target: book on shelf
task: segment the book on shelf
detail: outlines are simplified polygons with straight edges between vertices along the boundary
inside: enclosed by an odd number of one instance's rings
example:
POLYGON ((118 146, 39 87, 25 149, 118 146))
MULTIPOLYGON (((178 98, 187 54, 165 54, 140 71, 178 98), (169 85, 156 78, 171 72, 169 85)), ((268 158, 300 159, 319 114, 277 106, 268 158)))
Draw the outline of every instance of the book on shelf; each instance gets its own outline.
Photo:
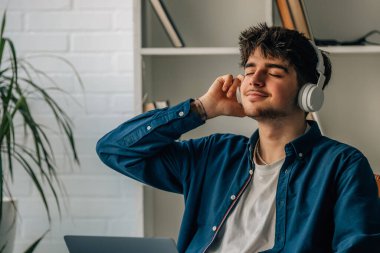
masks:
POLYGON ((160 101, 147 102, 143 104, 143 112, 145 112, 156 109, 162 109, 170 106, 169 101, 170 100, 158 100, 160 101))
MULTIPOLYGON (((276 2, 282 24, 282 26, 288 29, 296 30, 304 34, 309 40, 314 40, 312 32, 305 5, 304 0, 276 0, 276 2)), ((312 112, 307 115, 307 119, 316 121, 319 127, 322 134, 324 133, 319 116, 318 112, 312 112)))
POLYGON ((295 30, 294 24, 290 11, 287 1, 288 0, 276 0, 277 6, 280 16, 281 22, 283 27, 293 30, 295 30))
POLYGON ((304 34, 309 39, 313 40, 313 37, 309 22, 305 4, 303 0, 276 0, 277 7, 280 15, 280 17, 283 27, 294 30, 296 30, 304 34))
POLYGON ((185 46, 184 42, 169 13, 162 0, 150 0, 150 2, 156 14, 168 36, 173 46, 178 48, 183 47, 185 46))

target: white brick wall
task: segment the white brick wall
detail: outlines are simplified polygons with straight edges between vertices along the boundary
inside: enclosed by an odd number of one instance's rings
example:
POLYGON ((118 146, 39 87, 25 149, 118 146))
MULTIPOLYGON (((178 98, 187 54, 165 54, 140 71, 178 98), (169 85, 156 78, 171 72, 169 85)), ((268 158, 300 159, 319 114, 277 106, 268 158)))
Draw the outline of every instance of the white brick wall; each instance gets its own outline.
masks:
POLYGON ((64 52, 68 50, 69 39, 67 35, 55 33, 48 33, 50 34, 42 33, 29 33, 22 32, 16 33, 11 34, 11 37, 14 42, 16 48, 24 52, 64 52))
POLYGON ((1 5, 1 9, 7 7, 9 11, 10 10, 21 10, 25 12, 27 12, 33 10, 49 11, 52 10, 66 10, 71 9, 72 3, 73 0, 2 0, 0 1, 1 5))
POLYGON ((113 13, 109 12, 89 11, 52 11, 44 13, 38 12, 33 12, 26 14, 26 29, 36 31, 52 31, 50 32, 65 31, 71 32, 78 31, 82 31, 85 33, 89 31, 107 31, 112 29, 112 19, 113 13), (54 22, 50 21, 54 20, 54 22))
MULTIPOLYGON (((105 133, 124 121, 133 116, 134 99, 133 72, 133 0, 0 0, 0 8, 8 7, 6 35, 13 40, 20 55, 30 57, 29 61, 39 68, 49 73, 57 82, 58 86, 71 94, 80 105, 56 92, 52 93, 73 119, 81 167, 75 166, 67 160, 67 154, 59 136, 51 135, 50 140, 56 152, 59 175, 65 185, 66 193, 61 222, 55 207, 52 193, 48 193, 53 219, 52 229, 35 252, 40 253, 68 253, 62 237, 66 234, 110 235, 121 236, 142 236, 142 189, 141 185, 107 168, 99 160, 95 152, 96 141, 105 133), (78 70, 84 82, 84 91, 79 85, 70 68, 56 58, 46 57, 46 54, 67 58, 78 70)), ((15 253, 23 252, 30 243, 48 229, 48 223, 38 191, 22 171, 17 171, 13 188, 13 194, 18 199, 20 216, 17 233, 15 253)), ((40 103, 36 102, 31 105, 40 122, 52 126, 52 114, 40 103)))

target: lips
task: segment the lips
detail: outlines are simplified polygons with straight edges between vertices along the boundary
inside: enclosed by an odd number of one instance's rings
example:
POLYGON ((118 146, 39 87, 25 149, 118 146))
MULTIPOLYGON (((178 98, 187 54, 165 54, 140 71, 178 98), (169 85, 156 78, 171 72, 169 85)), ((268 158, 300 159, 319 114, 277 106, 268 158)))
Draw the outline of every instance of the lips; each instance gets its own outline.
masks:
POLYGON ((250 90, 252 91, 247 91, 245 95, 246 95, 249 100, 253 102, 255 101, 259 101, 264 99, 269 96, 267 95, 269 94, 260 91, 254 90, 250 90))

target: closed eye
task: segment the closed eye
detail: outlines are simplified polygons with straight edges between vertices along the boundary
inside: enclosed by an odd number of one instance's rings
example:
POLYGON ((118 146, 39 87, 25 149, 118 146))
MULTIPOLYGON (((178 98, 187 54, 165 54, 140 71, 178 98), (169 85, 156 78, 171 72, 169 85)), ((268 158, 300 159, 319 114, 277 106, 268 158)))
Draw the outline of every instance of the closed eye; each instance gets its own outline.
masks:
POLYGON ((283 76, 283 75, 271 73, 269 73, 269 75, 277 78, 282 78, 283 76))

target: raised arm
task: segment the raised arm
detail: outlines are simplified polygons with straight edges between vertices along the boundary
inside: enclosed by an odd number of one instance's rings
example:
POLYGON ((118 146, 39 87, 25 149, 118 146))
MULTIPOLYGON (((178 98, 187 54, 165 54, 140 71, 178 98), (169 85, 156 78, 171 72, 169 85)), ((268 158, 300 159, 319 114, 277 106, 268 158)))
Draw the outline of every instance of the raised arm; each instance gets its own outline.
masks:
POLYGON ((197 155, 198 150, 195 146, 202 141, 180 142, 176 141, 182 134, 203 124, 204 122, 195 108, 191 106, 193 100, 189 100, 173 107, 151 111, 140 115, 122 124, 107 134, 98 141, 96 150, 101 160, 110 167, 123 174, 142 182, 161 189, 181 193, 182 191, 182 171, 184 168, 183 164, 189 164, 197 155))
POLYGON ((137 180, 161 189, 181 193, 183 192, 182 186, 189 170, 193 168, 201 155, 207 138, 187 141, 176 141, 181 135, 201 125, 207 119, 224 115, 245 117, 243 107, 238 102, 236 96, 236 90, 240 84, 242 76, 234 78, 230 75, 224 75, 217 78, 206 93, 197 100, 189 100, 170 108, 150 111, 135 117, 121 125, 100 139, 97 144, 96 150, 101 160, 110 167, 121 173, 137 180))

